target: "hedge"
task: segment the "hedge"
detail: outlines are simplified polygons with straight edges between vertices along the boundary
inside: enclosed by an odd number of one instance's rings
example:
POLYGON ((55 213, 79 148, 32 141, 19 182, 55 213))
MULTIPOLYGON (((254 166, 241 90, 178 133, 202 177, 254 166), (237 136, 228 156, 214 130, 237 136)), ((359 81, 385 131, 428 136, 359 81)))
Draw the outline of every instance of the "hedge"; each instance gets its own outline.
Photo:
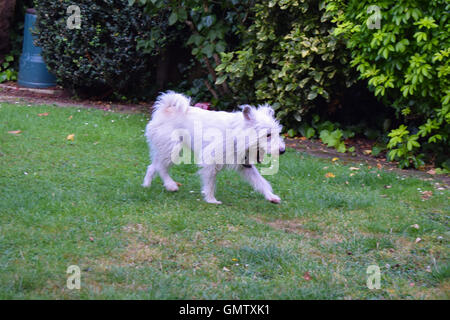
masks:
POLYGON ((39 0, 36 7, 37 11, 38 44, 43 48, 43 56, 50 69, 56 76, 59 83, 64 87, 73 89, 76 93, 94 95, 107 95, 114 92, 130 95, 148 85, 152 63, 150 54, 137 49, 138 40, 145 38, 153 25, 151 20, 139 6, 129 6, 128 0, 79 0, 75 1, 67 0, 56 1, 50 0, 39 0), (81 27, 77 29, 69 29, 66 22, 70 16, 66 9, 71 5, 76 5, 80 8, 81 16, 81 27))
POLYGON ((398 160, 401 167, 421 167, 425 156, 439 165, 450 166, 449 154, 450 124, 450 3, 445 0, 432 0, 428 1, 414 0, 401 1, 339 0, 328 0, 327 11, 335 16, 338 27, 334 32, 336 36, 346 39, 348 48, 352 56, 351 64, 359 73, 360 79, 368 80, 369 87, 385 104, 394 107, 403 124, 389 133, 390 140, 388 144, 390 160, 398 160))

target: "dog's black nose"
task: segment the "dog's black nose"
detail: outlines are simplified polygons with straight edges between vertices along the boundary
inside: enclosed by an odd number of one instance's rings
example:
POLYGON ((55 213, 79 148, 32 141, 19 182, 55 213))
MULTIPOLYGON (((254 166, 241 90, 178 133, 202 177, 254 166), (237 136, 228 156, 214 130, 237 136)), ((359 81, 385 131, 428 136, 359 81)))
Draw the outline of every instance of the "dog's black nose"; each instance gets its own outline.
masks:
POLYGON ((284 148, 282 149, 280 149, 279 152, 280 155, 285 153, 286 149, 284 148))

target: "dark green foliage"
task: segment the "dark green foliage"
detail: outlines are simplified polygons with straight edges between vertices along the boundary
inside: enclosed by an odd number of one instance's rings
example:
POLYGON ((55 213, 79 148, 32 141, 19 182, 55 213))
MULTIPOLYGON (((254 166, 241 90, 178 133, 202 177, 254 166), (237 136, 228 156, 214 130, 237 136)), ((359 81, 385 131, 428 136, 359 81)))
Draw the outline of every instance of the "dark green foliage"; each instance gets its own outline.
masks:
MULTIPOLYGON (((146 13, 152 16, 159 16, 161 12, 167 13, 164 23, 175 28, 182 37, 178 37, 178 47, 184 47, 189 49, 191 54, 189 62, 180 64, 184 78, 182 82, 178 84, 188 95, 193 95, 195 99, 208 99, 216 106, 220 108, 227 108, 235 96, 225 81, 217 81, 224 75, 214 69, 221 63, 220 53, 233 50, 243 42, 241 35, 245 32, 251 20, 251 8, 256 0, 231 0, 219 1, 187 0, 129 0, 130 4, 137 2, 146 5, 146 13)), ((139 44, 144 48, 150 50, 164 43, 170 42, 171 38, 161 39, 158 29, 153 29, 151 38, 139 44)), ((230 105, 235 106, 235 100, 230 105)))
POLYGON ((397 2, 392 1, 328 0, 327 12, 334 13, 338 26, 334 35, 347 39, 347 43, 352 55, 352 64, 359 72, 361 79, 367 79, 370 88, 384 103, 393 107, 404 124, 389 134, 390 140, 388 145, 390 158, 398 160, 401 167, 413 166, 417 167, 423 165, 423 159, 427 152, 439 164, 448 159, 450 122, 450 3, 445 0, 434 0, 428 1, 412 0, 397 2), (374 17, 380 21, 379 28, 372 28, 374 17), (368 10, 372 4, 378 6, 378 11, 368 10))
POLYGON ((277 109, 277 115, 291 128, 297 128, 301 120, 310 110, 319 106, 323 106, 339 92, 353 83, 349 64, 350 58, 344 44, 336 37, 332 33, 335 24, 331 22, 331 15, 325 11, 324 2, 312 0, 297 0, 281 1, 260 1, 252 8, 251 15, 255 18, 249 29, 242 33, 243 43, 239 49, 222 54, 223 63, 216 70, 225 74, 216 82, 228 81, 243 100, 270 103, 277 109))
POLYGON ((340 123, 334 123, 328 120, 324 121, 320 121, 319 115, 313 115, 309 125, 308 121, 303 121, 299 128, 298 132, 304 137, 308 139, 320 137, 323 143, 329 147, 333 147, 339 152, 344 153, 348 151, 350 152, 354 152, 355 148, 353 147, 348 148, 346 145, 344 140, 355 137, 355 132, 349 129, 357 131, 355 126, 347 129, 341 129, 340 123))
POLYGON ((37 3, 39 38, 38 43, 43 49, 43 55, 50 69, 57 77, 60 84, 65 87, 74 89, 76 92, 84 94, 107 95, 113 92, 124 93, 128 95, 138 92, 144 85, 148 84, 151 65, 151 54, 137 50, 137 44, 140 39, 145 38, 147 33, 152 27, 152 21, 143 12, 142 8, 135 6, 129 6, 127 0, 99 0, 95 1, 87 0, 74 1, 66 0, 61 1, 43 0, 37 3), (78 5, 81 10, 81 29, 68 29, 67 24, 68 15, 67 8, 71 5, 78 5))
POLYGON ((3 63, 0 66, 0 83, 7 81, 10 81, 17 80, 17 72, 13 67, 15 59, 13 55, 7 55, 4 59, 3 63))
POLYGON ((17 80, 17 72, 13 67, 14 61, 14 57, 13 55, 9 55, 5 57, 3 62, 0 66, 0 83, 7 81, 10 81, 17 80))
POLYGON ((16 81, 17 79, 19 67, 19 60, 22 50, 24 27, 24 17, 26 8, 33 7, 33 0, 17 0, 16 4, 9 34, 9 46, 10 50, 4 57, 0 56, 0 82, 11 81, 16 81))

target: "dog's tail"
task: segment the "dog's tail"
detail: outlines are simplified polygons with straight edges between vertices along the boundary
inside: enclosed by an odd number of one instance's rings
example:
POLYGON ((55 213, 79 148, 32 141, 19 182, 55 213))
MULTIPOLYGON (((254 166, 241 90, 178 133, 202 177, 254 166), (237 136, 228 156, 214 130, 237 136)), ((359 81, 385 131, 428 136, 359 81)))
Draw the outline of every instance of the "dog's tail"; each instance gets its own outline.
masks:
POLYGON ((160 94, 157 99, 154 105, 154 110, 160 112, 168 113, 169 114, 173 113, 178 114, 185 114, 190 106, 190 99, 182 94, 171 91, 167 91, 167 92, 160 94))

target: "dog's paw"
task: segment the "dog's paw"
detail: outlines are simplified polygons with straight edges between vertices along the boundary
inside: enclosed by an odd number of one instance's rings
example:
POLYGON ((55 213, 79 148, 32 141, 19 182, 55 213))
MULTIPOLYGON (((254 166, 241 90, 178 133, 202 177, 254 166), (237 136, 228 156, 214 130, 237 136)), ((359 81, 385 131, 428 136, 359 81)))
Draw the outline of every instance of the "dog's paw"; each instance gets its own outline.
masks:
POLYGON ((167 191, 174 192, 178 191, 178 186, 176 182, 170 182, 172 183, 167 183, 164 185, 167 191))
POLYGON ((151 184, 151 183, 143 181, 145 182, 142 184, 142 187, 147 188, 149 188, 151 184))
POLYGON ((215 199, 207 199, 205 200, 207 203, 216 204, 222 204, 222 202, 215 199))
POLYGON ((282 201, 281 200, 279 196, 273 194, 271 195, 266 197, 267 200, 273 203, 278 204, 282 201))

